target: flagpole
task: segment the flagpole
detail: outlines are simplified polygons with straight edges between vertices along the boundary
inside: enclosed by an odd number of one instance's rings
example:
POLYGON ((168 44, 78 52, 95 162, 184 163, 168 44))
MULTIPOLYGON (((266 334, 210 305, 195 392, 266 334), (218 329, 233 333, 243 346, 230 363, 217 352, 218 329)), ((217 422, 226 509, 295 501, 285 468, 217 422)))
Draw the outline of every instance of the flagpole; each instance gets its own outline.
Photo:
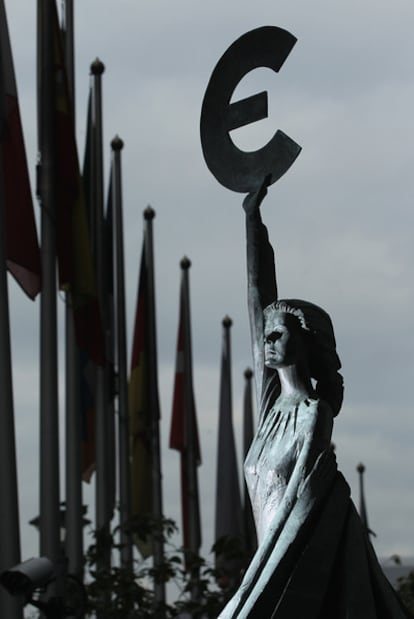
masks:
MULTIPOLYGON (((9 299, 7 275, 7 267, 27 295, 33 299, 40 290, 40 259, 29 179, 20 116, 10 39, 4 2, 0 0, 0 208, 0 372, 2 388, 0 403, 0 487, 2 491, 2 500, 0 504, 0 573, 13 567, 21 562, 19 509, 13 391, 9 299), (17 237, 12 233, 14 220, 20 224, 17 237), (31 231, 27 237, 22 230, 31 231)), ((0 586, 0 616, 12 619, 23 619, 23 599, 12 596, 0 586)))
MULTIPOLYGON (((76 341, 73 311, 73 297, 69 291, 66 295, 65 317, 66 335, 66 371, 65 375, 66 385, 65 393, 66 417, 66 432, 65 436, 66 458, 66 501, 65 524, 66 531, 65 544, 66 554, 68 563, 67 568, 68 572, 83 580, 83 518, 82 495, 82 465, 80 445, 82 440, 80 386, 80 366, 79 349, 76 341)), ((72 104, 73 127, 75 131, 75 99, 73 5, 72 0, 65 0, 64 23, 64 42, 65 60, 68 82, 69 92, 72 104)))
POLYGON ((371 536, 376 537, 376 534, 370 529, 368 519, 368 515, 366 505, 364 489, 364 478, 365 468, 364 464, 360 463, 357 467, 357 471, 359 475, 359 490, 360 492, 359 513, 363 528, 368 538, 371 536))
MULTIPOLYGON (((47 557, 57 565, 61 557, 60 546, 59 463, 58 385, 57 324, 56 291, 56 236, 55 232, 56 202, 56 152, 53 121, 54 88, 53 43, 52 0, 39 0, 38 9, 39 83, 39 151, 40 155, 39 178, 39 193, 41 208, 41 242, 42 282, 40 328, 40 493, 40 554, 47 557)), ((58 586, 54 585, 49 588, 50 595, 58 594, 58 586)))
MULTIPOLYGON (((0 510, 0 539, 1 543, 0 564, 0 573, 20 563, 20 538, 16 456, 12 377, 8 288, 7 282, 6 263, 5 213, 4 200, 0 198, 0 367, 0 373, 2 385, 2 392, 0 400, 0 486, 3 498, 0 510)), ((1 587, 0 594, 0 616, 12 619, 22 619, 23 614, 21 601, 13 597, 1 587)), ((0 195, 4 196, 3 188, 2 163, 0 155, 0 195)), ((1 86, 2 96, 4 91, 1 86)))
MULTIPOLYGON (((105 315, 106 300, 104 292, 105 288, 103 221, 103 162, 102 139, 102 75, 105 69, 104 64, 97 58, 91 65, 91 71, 93 84, 92 93, 92 121, 94 129, 93 136, 93 164, 94 171, 92 180, 93 206, 93 223, 95 244, 94 249, 99 300, 104 316, 104 330, 107 323, 105 315)), ((109 476, 110 476, 108 455, 109 449, 109 442, 107 416, 108 402, 107 375, 106 368, 98 367, 96 372, 97 378, 97 388, 96 435, 96 527, 97 531, 103 534, 109 534, 109 476)), ((105 564, 109 566, 109 551, 105 557, 105 564)))
MULTIPOLYGON (((3 498, 0 510, 0 540, 1 544, 0 565, 0 573, 18 564, 21 560, 18 491, 13 393, 8 287, 6 261, 7 262, 5 197, 3 177, 3 153, 0 149, 0 305, 0 373, 2 384, 2 393, 0 401, 0 486, 3 498)), ((0 596, 0 616, 12 619, 23 619, 22 601, 14 598, 1 587, 0 596)), ((0 117, 1 121, 0 132, 0 143, 3 143, 7 125, 7 107, 4 72, 6 59, 1 46, 0 49, 0 117)), ((2 18, 6 27, 6 19, 5 8, 1 6, 2 18)))
POLYGON ((126 331, 125 288, 124 275, 124 254, 121 167, 121 153, 124 143, 117 135, 111 143, 113 153, 112 166, 113 205, 115 237, 116 287, 116 314, 117 336, 118 396, 118 447, 119 469, 119 492, 121 559, 121 565, 127 569, 132 569, 132 544, 131 537, 127 530, 131 516, 130 467, 128 389, 127 366, 126 331))
MULTIPOLYGON (((162 492, 162 479, 159 422, 159 409, 157 368, 156 313, 155 300, 154 271, 153 236, 152 222, 155 216, 155 212, 151 207, 147 207, 144 212, 146 244, 146 260, 148 271, 148 308, 149 334, 149 378, 150 384, 149 391, 151 418, 152 469, 153 499, 153 509, 154 517, 160 521, 163 517, 162 492)), ((154 538, 153 545, 154 567, 158 568, 164 563, 164 544, 162 539, 154 538)), ((156 601, 160 603, 165 602, 165 582, 156 582, 154 588, 156 601)))
MULTIPOLYGON (((242 513, 238 471, 232 416, 231 350, 230 330, 232 325, 232 321, 229 316, 225 316, 222 322, 223 332, 220 385, 219 414, 218 449, 216 479, 216 503, 215 526, 215 541, 225 538, 242 539, 242 513)), ((216 552, 216 566, 227 571, 230 580, 237 580, 240 567, 240 560, 227 560, 220 552, 216 552)))
MULTIPOLYGON (((189 536, 189 549, 192 555, 192 560, 199 555, 201 540, 201 531, 197 469, 200 454, 196 453, 198 444, 198 433, 196 424, 194 395, 192 379, 193 374, 192 353, 189 271, 192 262, 185 256, 180 264, 182 270, 183 286, 184 340, 184 385, 185 419, 186 447, 184 456, 187 461, 185 466, 188 485, 188 514, 189 536)), ((199 598, 199 568, 192 566, 192 577, 193 585, 191 589, 191 599, 196 602, 199 598)))
MULTIPOLYGON (((110 569, 111 563, 110 536, 110 525, 112 518, 111 498, 112 476, 109 415, 109 377, 108 352, 110 343, 108 329, 108 308, 105 277, 105 245, 103 179, 102 75, 105 69, 104 65, 97 57, 90 67, 92 84, 91 89, 91 136, 91 174, 89 190, 90 204, 90 227, 99 305, 101 309, 106 360, 104 366, 96 366, 95 403, 95 525, 97 552, 97 574, 104 573, 110 569)), ((102 604, 109 602, 110 590, 102 593, 102 604)), ((104 619, 106 613, 98 612, 97 619, 104 619)))
POLYGON ((188 258, 184 257, 180 264, 182 270, 183 286, 184 326, 184 340, 186 344, 184 352, 184 372, 185 378, 184 382, 185 388, 184 394, 185 408, 185 421, 186 447, 189 505, 189 549, 193 555, 197 555, 199 548, 199 536, 196 531, 197 507, 198 492, 197 485, 196 467, 197 465, 193 438, 194 434, 193 391, 191 382, 192 372, 191 343, 190 308, 189 289, 189 270, 191 266, 191 262, 188 258))

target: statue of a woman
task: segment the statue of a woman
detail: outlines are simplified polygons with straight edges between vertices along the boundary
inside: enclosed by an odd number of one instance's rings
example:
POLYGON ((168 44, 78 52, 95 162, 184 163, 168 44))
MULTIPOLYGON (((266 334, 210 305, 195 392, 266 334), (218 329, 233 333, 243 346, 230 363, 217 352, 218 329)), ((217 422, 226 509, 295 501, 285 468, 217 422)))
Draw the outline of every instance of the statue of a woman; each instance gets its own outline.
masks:
POLYGON ((260 205, 267 192, 266 180, 258 192, 247 196, 243 204, 246 214, 248 299, 259 413, 258 428, 245 462, 245 475, 252 503, 258 538, 258 547, 239 589, 220 615, 220 619, 392 619, 409 617, 381 570, 370 542, 350 497, 349 487, 337 469, 335 456, 331 446, 333 420, 342 405, 343 387, 332 324, 327 313, 316 305, 296 299, 278 300, 273 251, 260 215, 260 205))

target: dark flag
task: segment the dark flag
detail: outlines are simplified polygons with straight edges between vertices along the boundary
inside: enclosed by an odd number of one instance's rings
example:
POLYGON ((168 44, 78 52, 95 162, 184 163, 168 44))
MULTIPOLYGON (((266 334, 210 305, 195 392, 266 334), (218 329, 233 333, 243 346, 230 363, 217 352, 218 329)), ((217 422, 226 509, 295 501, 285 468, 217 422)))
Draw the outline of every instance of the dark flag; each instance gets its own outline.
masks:
POLYGON ((243 554, 242 541, 243 536, 242 515, 242 509, 239 482, 238 463, 236 452, 232 415, 231 353, 230 338, 231 319, 227 316, 223 320, 223 337, 220 385, 218 442, 217 459, 215 537, 216 541, 216 567, 223 569, 229 579, 234 581, 238 579, 243 554), (233 553, 239 551, 240 557, 229 559, 226 555, 233 553))

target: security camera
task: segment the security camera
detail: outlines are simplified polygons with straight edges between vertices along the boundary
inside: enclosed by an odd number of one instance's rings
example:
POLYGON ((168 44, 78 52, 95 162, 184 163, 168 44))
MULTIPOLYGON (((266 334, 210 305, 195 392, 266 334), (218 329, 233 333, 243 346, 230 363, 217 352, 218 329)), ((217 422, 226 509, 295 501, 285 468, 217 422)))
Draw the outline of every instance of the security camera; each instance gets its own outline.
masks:
POLYGON ((23 594, 29 597, 35 589, 45 588, 55 577, 53 564, 47 557, 38 557, 29 559, 19 564, 4 572, 0 575, 0 582, 7 590, 12 595, 18 595, 23 594))

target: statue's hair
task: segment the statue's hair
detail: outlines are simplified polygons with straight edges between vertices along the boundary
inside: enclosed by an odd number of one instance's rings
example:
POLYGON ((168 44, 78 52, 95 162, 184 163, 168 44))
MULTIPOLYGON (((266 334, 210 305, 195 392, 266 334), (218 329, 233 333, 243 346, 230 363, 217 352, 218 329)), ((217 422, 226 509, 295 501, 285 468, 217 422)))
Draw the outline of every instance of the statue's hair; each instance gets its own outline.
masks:
POLYGON ((273 303, 266 307, 263 312, 264 314, 265 321, 270 317, 272 313, 277 312, 287 313, 293 315, 299 320, 301 328, 305 330, 309 331, 309 327, 307 326, 305 317, 303 311, 299 308, 295 308, 288 304, 285 300, 281 300, 273 303))
POLYGON ((290 314, 297 318, 300 327, 304 332, 304 340, 308 353, 308 359, 310 375, 316 382, 315 390, 318 396, 329 404, 335 417, 339 413, 343 398, 343 379, 340 373, 341 363, 336 351, 336 343, 332 323, 328 314, 320 307, 312 303, 297 299, 284 299, 271 304, 264 309, 264 319, 267 320, 273 312, 290 314))

